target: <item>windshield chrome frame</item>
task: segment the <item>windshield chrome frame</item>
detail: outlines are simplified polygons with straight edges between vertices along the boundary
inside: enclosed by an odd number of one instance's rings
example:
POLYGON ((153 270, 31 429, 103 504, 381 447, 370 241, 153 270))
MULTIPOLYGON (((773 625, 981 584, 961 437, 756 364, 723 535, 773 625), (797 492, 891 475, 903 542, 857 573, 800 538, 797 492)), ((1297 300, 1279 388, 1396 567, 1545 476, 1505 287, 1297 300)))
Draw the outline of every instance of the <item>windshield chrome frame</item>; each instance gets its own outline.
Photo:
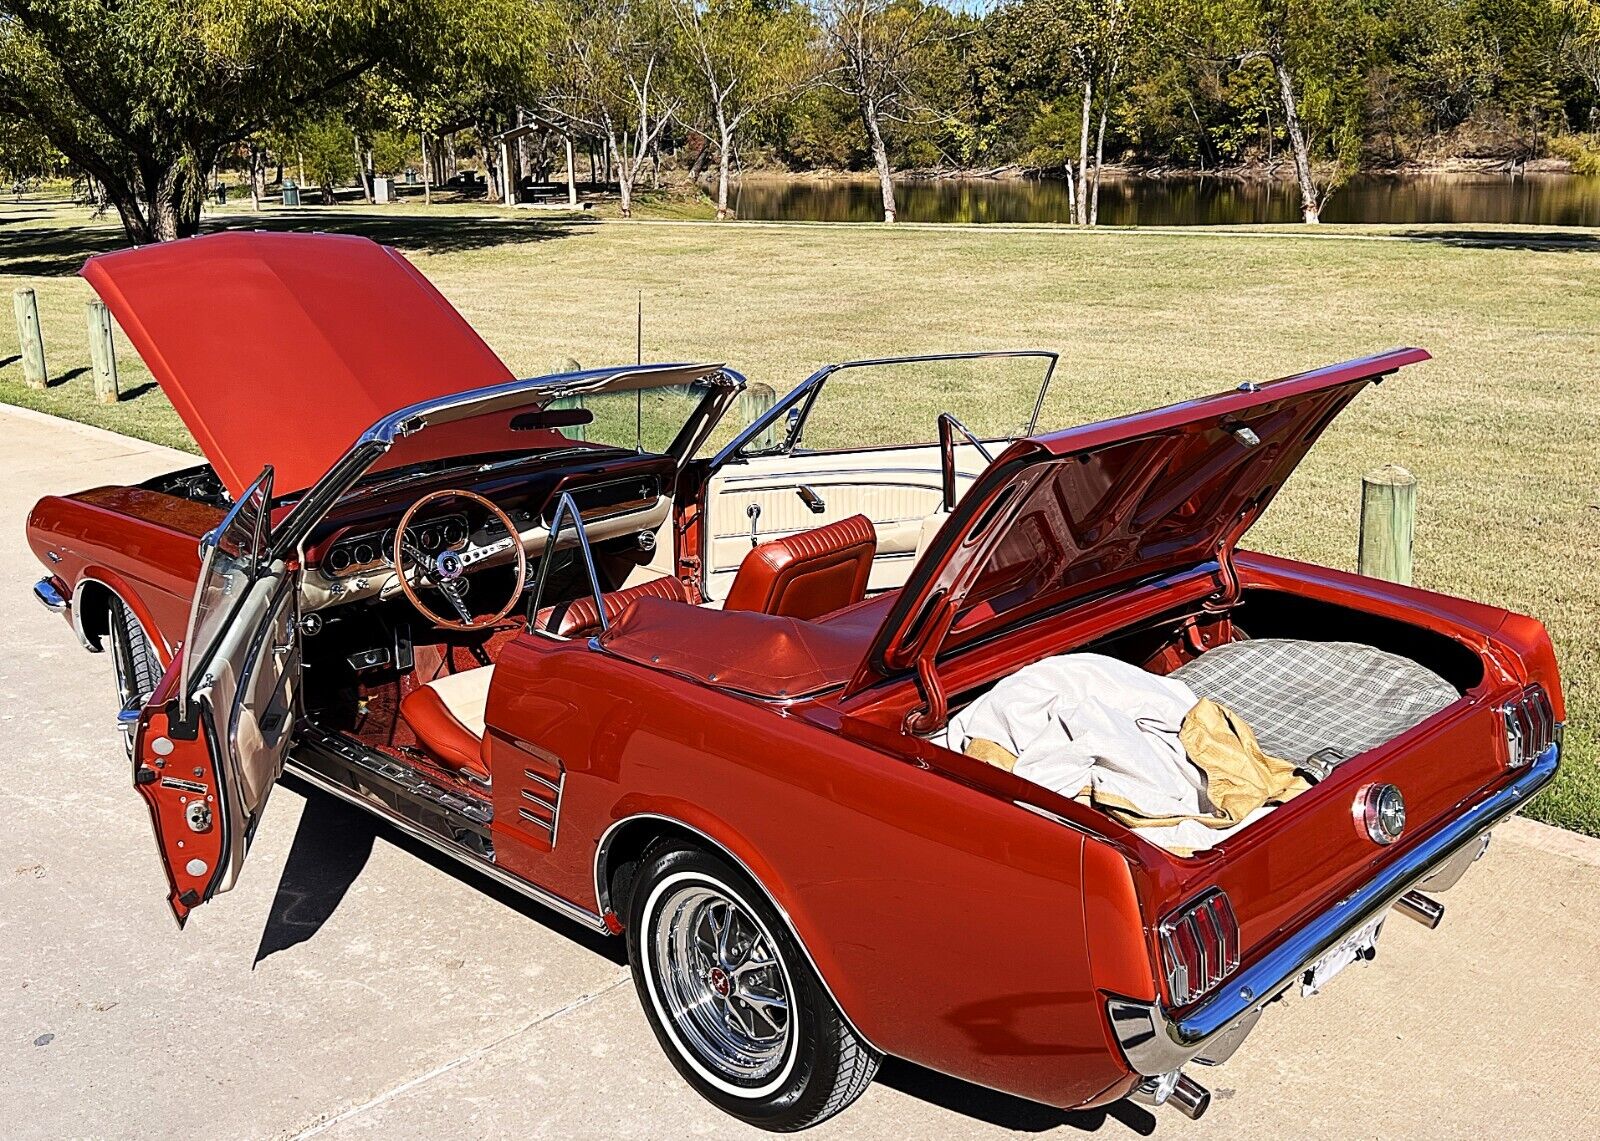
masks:
POLYGON ((748 455, 776 455, 792 453, 802 438, 811 409, 825 382, 836 373, 850 369, 962 360, 1037 358, 1048 361, 1040 387, 1024 430, 1012 439, 1030 437, 1036 432, 1039 417, 1060 358, 1057 351, 1038 349, 1004 349, 897 356, 846 361, 828 365, 814 372, 750 424, 712 458, 711 467, 715 470, 731 460, 742 458, 741 452, 749 441, 792 413, 795 417, 785 425, 781 444, 748 455))
POLYGON ((667 375, 698 371, 697 379, 728 391, 724 408, 745 385, 745 377, 723 365, 656 364, 612 367, 521 379, 422 401, 388 414, 366 430, 343 456, 293 506, 271 536, 271 557, 288 557, 341 498, 393 447, 396 441, 438 423, 448 423, 493 410, 498 405, 510 406, 533 395, 545 400, 606 390, 606 382, 637 375, 661 375, 665 387, 667 375))

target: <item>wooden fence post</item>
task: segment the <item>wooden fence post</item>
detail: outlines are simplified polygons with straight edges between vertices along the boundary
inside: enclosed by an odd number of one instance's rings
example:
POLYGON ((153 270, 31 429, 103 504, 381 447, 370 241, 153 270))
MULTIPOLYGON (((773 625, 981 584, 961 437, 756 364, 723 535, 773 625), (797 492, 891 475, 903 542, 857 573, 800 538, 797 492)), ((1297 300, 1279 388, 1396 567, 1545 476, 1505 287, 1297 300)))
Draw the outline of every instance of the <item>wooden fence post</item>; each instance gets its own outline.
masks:
MULTIPOLYGON (((776 394, 772 386, 763 382, 755 382, 748 385, 738 398, 737 418, 745 428, 772 408, 776 401, 776 394)), ((775 437, 780 428, 776 423, 769 426, 762 436, 751 441, 756 447, 763 448, 775 446, 777 442, 775 437)))
POLYGON ((92 299, 86 304, 87 327, 96 401, 103 404, 115 404, 120 398, 112 319, 107 307, 98 299, 92 299))
POLYGON ((24 288, 14 291, 13 299, 25 384, 31 389, 45 389, 48 381, 35 290, 24 288))
POLYGON ((1385 465, 1363 476, 1358 561, 1358 572, 1367 576, 1408 584, 1412 582, 1412 560, 1417 480, 1408 470, 1397 465, 1385 465))

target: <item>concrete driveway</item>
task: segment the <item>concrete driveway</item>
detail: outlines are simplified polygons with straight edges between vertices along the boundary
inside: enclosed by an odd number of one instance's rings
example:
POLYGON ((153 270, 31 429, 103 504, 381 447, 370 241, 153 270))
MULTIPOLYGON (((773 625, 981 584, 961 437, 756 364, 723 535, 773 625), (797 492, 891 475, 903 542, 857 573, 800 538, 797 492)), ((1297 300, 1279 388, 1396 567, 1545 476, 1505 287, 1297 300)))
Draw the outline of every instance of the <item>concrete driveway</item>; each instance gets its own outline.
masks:
MULTIPOLYGON (((39 495, 143 478, 193 458, 92 429, 0 407, 0 746, 7 772, 0 782, 0 1130, 9 1137, 120 1136, 299 1137, 759 1137, 708 1107, 678 1080, 640 1015, 619 948, 434 861, 339 803, 284 787, 276 794, 239 887, 174 929, 144 810, 132 790, 116 732, 110 661, 83 653, 68 630, 29 597, 40 570, 22 541, 24 515, 39 495)), ((1275 1006, 1233 1062, 1198 1074, 1216 1093, 1211 1113, 1200 1123, 1127 1105, 1091 1114, 1061 1114, 892 1061, 855 1107, 811 1135, 820 1138, 996 1137, 1032 1134, 1194 1138, 1600 1136, 1594 1101, 1600 1070, 1600 844, 1520 820, 1501 827, 1486 859, 1446 899, 1449 915, 1436 933, 1395 917, 1374 964, 1352 969, 1320 997, 1275 1006)))

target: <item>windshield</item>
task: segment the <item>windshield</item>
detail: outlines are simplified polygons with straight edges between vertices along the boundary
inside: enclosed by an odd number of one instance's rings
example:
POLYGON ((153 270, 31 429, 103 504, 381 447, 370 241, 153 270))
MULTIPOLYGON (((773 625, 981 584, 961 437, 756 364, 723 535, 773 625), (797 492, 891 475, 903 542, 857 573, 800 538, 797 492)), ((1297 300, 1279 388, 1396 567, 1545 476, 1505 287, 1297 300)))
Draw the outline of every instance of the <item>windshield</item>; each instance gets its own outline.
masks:
POLYGON ((581 409, 590 414, 590 423, 561 427, 560 432, 569 439, 590 444, 602 444, 646 453, 665 454, 713 387, 703 381, 622 392, 584 394, 553 400, 548 407, 553 410, 581 409))

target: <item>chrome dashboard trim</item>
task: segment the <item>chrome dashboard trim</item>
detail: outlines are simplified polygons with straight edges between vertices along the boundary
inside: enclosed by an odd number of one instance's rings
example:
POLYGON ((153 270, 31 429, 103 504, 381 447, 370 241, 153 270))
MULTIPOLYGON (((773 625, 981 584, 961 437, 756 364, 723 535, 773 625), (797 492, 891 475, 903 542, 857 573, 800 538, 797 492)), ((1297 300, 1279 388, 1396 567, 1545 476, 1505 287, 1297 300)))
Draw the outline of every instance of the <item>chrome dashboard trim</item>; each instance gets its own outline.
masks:
POLYGON ((1106 1003, 1110 1026, 1131 1069, 1148 1077, 1167 1073, 1190 1063, 1284 991, 1310 964, 1349 933, 1391 908, 1400 897, 1480 840, 1484 832, 1513 812, 1552 779, 1560 764, 1560 746, 1552 744, 1509 782, 1489 794, 1384 867, 1369 882, 1230 976, 1218 992, 1181 1015, 1173 1016, 1160 1003, 1112 997, 1106 1003))

